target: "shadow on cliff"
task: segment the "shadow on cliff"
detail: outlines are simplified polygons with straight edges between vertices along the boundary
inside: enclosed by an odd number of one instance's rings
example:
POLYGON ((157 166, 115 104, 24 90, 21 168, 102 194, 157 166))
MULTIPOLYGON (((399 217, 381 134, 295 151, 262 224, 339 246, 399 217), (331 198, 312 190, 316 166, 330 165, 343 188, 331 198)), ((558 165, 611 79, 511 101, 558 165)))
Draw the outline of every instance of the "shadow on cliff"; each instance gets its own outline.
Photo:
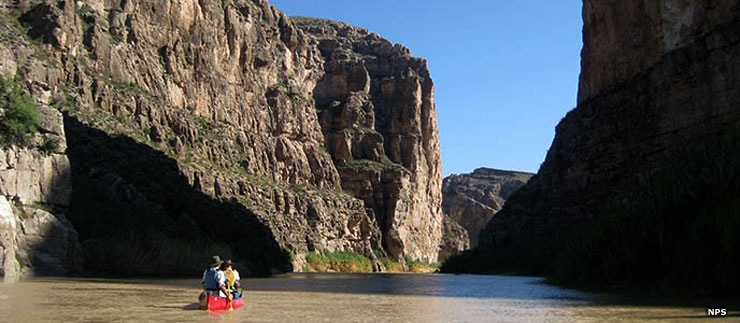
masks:
POLYGON ((250 211, 236 201, 215 199, 194 188, 180 171, 177 162, 163 153, 125 136, 112 136, 100 130, 92 128, 73 117, 65 114, 65 127, 69 147, 67 151, 71 164, 73 181, 73 191, 69 217, 79 234, 88 265, 88 274, 110 276, 198 276, 207 266, 211 256, 217 254, 224 259, 232 258, 244 276, 266 276, 275 270, 287 271, 292 269, 289 253, 279 247, 271 231, 250 211))
POLYGON ((512 243, 492 245, 467 251, 443 264, 441 271, 448 273, 513 273, 525 275, 546 275, 552 283, 572 288, 623 293, 630 295, 677 296, 686 298, 735 297, 740 291, 740 211, 740 155, 736 154, 740 147, 740 129, 736 128, 725 132, 722 136, 689 143, 666 154, 653 170, 641 174, 618 186, 587 223, 572 227, 571 232, 559 236, 537 237, 512 243))

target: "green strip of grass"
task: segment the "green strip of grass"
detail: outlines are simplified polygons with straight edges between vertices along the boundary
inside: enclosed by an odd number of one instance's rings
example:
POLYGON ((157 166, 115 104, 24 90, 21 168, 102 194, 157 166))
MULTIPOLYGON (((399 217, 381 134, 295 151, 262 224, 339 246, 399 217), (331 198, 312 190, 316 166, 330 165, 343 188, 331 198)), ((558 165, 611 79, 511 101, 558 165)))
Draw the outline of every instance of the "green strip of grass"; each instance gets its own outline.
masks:
POLYGON ((351 252, 342 251, 334 252, 327 251, 322 253, 310 252, 306 257, 306 265, 304 268, 305 271, 328 272, 372 272, 372 264, 369 258, 362 255, 351 252))

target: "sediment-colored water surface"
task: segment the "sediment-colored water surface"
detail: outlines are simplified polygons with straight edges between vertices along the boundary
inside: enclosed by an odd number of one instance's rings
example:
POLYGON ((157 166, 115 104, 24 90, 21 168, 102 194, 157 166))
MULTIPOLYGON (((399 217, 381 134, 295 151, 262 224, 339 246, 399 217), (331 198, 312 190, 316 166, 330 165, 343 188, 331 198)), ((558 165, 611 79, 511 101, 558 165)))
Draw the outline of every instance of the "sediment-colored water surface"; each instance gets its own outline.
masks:
MULTIPOLYGON (((37 279, 0 285, 0 322, 604 322, 637 322, 652 321, 683 322, 718 321, 707 316, 707 307, 712 305, 701 302, 673 302, 648 299, 638 299, 568 290, 544 284, 542 279, 528 277, 415 274, 290 274, 271 278, 245 280, 247 300, 244 308, 229 312, 209 312, 197 310, 196 299, 199 292, 199 280, 127 280, 105 279, 37 279)), ((730 311, 725 319, 729 321, 740 319, 737 313, 730 311)))

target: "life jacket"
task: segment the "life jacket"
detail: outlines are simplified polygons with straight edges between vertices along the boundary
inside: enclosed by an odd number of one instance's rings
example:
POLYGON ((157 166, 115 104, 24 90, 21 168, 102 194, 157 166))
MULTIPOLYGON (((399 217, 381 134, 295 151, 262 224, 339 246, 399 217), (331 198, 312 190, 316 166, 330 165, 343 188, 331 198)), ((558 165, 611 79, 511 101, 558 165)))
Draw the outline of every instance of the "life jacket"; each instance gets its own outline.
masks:
POLYGON ((206 290, 215 290, 219 289, 219 283, 217 279, 219 269, 215 268, 211 268, 207 270, 205 277, 205 281, 204 286, 206 290))
POLYGON ((224 273, 226 280, 227 289, 230 291, 234 290, 235 279, 235 275, 233 270, 226 269, 228 270, 224 270, 224 273))

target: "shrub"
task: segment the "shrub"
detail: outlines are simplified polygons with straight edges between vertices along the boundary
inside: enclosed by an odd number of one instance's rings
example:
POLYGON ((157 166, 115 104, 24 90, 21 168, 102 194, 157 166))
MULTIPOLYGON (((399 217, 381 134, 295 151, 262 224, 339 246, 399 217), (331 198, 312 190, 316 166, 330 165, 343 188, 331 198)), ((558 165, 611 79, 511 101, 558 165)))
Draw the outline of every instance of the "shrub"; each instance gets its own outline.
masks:
POLYGON ((405 260, 407 265, 410 272, 419 273, 423 273, 438 272, 441 265, 437 262, 430 263, 419 260, 415 260, 408 257, 405 260))
POLYGON ((17 78, 6 76, 0 76, 0 108, 3 112, 0 118, 0 144, 5 145, 12 144, 23 145, 27 145, 29 135, 37 131, 37 127, 39 118, 39 113, 36 106, 29 95, 23 91, 17 78))
POLYGON ((49 153, 55 153, 59 152, 60 144, 59 139, 51 137, 45 137, 40 147, 42 151, 49 153))

